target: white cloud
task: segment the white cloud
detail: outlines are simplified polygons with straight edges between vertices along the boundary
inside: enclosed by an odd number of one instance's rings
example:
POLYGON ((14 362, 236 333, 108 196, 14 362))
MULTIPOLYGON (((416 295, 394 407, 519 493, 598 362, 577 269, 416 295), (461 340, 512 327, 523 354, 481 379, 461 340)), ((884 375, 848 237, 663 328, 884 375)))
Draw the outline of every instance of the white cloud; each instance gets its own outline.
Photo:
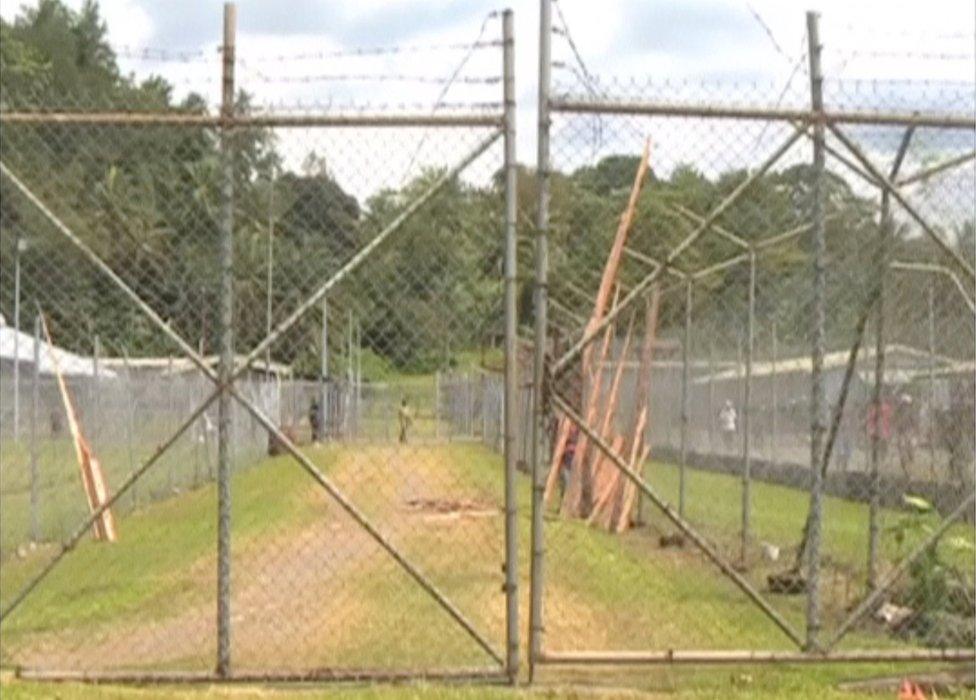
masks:
MULTIPOLYGON (((700 88, 702 77, 760 82, 762 89, 739 93, 742 99, 774 101, 805 52, 805 6, 780 0, 694 0, 677 5, 663 0, 558 0, 578 48, 590 70, 601 76, 633 76, 687 87, 687 99, 736 99, 727 88, 700 88), (775 38, 751 15, 751 5, 775 38)), ((825 71, 829 79, 912 79, 973 81, 973 35, 976 13, 972 4, 935 0, 925 3, 884 0, 811 0, 810 5, 820 11, 825 71)), ((348 48, 341 32, 264 31, 247 21, 248 14, 266 10, 242 2, 239 13, 238 83, 260 102, 336 108, 340 103, 432 105, 441 87, 405 82, 357 82, 315 78, 357 73, 449 76, 461 57, 459 51, 404 53, 377 57, 280 60, 268 57, 321 53, 348 48)), ((281 137, 289 165, 297 165, 317 142, 344 151, 351 189, 362 196, 407 166, 420 140, 416 134, 391 139, 389 134, 356 142, 294 129, 281 137)), ((406 44, 468 42, 479 29, 470 5, 456 11, 457 22, 448 22, 455 6, 434 2, 424 11, 415 0, 356 0, 333 7, 340 25, 357 27, 358 36, 368 37, 361 26, 372 18, 415 17, 415 24, 396 29, 406 44)), ((214 36, 202 46, 203 56, 189 61, 149 62, 122 57, 123 69, 142 76, 155 71, 174 83, 178 96, 196 90, 216 104, 219 93, 219 3, 211 4, 206 14, 197 6, 191 18, 208 26, 187 28, 187 36, 214 36)), ((525 0, 516 6, 516 85, 518 101, 518 151, 521 162, 535 163, 539 9, 537 0, 525 0)), ((101 6, 114 45, 148 45, 156 41, 158 9, 144 0, 103 0, 101 6)), ((707 144, 717 144, 715 130, 732 125, 711 125, 695 131, 674 123, 659 128, 673 142, 670 154, 660 153, 672 162, 701 157, 707 144)), ((603 131, 604 141, 592 149, 578 148, 575 157, 588 159, 617 148, 637 152, 642 135, 609 124, 603 131)), ((426 140, 420 164, 445 163, 459 156, 471 139, 443 134, 426 140)), ((447 102, 500 101, 501 85, 456 85, 446 97, 447 102)), ((731 151, 741 159, 758 152, 777 131, 749 128, 740 132, 731 151)), ((501 57, 498 48, 475 52, 463 74, 469 76, 499 75, 501 57)), ((564 36, 553 36, 553 59, 571 66, 575 61, 564 36)), ((807 80, 801 69, 794 77, 788 100, 807 103, 807 80)), ((592 135, 581 119, 573 136, 584 141, 592 135)), ((500 21, 489 22, 487 39, 498 39, 500 21)), ((574 80, 566 69, 556 69, 555 78, 565 84, 574 80)), ((5 1, 0 12, 8 20, 17 6, 5 1)), ((382 27, 374 44, 385 44, 382 27)), ((680 89, 670 90, 675 100, 683 96, 680 89)), ((82 0, 69 0, 69 5, 79 7, 82 0)))

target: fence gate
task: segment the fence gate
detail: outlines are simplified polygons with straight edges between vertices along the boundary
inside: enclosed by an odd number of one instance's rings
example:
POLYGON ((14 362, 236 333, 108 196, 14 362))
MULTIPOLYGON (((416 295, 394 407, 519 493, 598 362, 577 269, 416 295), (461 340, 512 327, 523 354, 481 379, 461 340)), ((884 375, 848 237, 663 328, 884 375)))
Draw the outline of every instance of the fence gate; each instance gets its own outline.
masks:
POLYGON ((555 4, 542 0, 535 375, 542 390, 536 403, 529 665, 938 660, 973 659, 973 214, 974 110, 972 84, 872 83, 870 90, 822 75, 817 16, 808 16, 808 48, 788 89, 671 83, 605 80, 588 71, 555 4))
MULTIPOLYGON (((192 76, 222 76, 215 95, 198 94, 161 78, 139 84, 116 71, 98 91, 41 80, 4 85, 2 152, 3 330, 17 346, 11 384, 4 353, 2 661, 33 677, 133 679, 311 679, 439 676, 505 679, 517 674, 513 392, 505 392, 504 462, 473 440, 453 439, 455 397, 445 396, 434 378, 485 355, 511 359, 515 338, 515 184, 512 14, 492 13, 472 43, 268 56, 235 45, 236 8, 227 5, 220 55, 116 51, 128 61, 153 60, 192 76), (421 107, 344 104, 351 82, 382 87, 391 101, 432 99, 421 107), (293 109, 261 100, 295 100, 297 87, 327 88, 330 104, 293 109), (408 72, 437 61, 458 64, 444 79, 408 72), (84 440, 76 439, 65 396, 70 399, 84 440), (5 416, 11 385, 16 409, 12 425, 5 416)), ((506 387, 515 387, 514 362, 505 362, 506 387)))

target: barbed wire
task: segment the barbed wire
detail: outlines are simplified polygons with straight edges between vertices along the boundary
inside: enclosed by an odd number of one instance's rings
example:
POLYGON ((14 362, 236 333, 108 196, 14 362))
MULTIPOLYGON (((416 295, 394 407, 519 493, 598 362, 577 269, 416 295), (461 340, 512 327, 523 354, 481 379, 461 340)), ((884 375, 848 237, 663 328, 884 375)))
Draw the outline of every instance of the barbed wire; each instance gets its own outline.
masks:
POLYGON ((110 48, 117 58, 151 62, 205 63, 217 59, 219 53, 219 49, 213 51, 197 50, 172 50, 149 46, 140 47, 128 45, 111 45, 110 48))
MULTIPOLYGON (((596 80, 584 61, 570 30, 558 1, 551 4, 555 10, 560 26, 553 26, 552 30, 555 35, 563 37, 567 43, 578 68, 572 68, 563 64, 567 68, 577 77, 593 98, 598 99, 607 97, 607 93, 596 88, 596 80)), ((593 150, 594 156, 603 143, 603 124, 601 115, 596 115, 593 136, 593 150)))
POLYGON ((454 79, 420 75, 374 73, 324 74, 317 74, 293 76, 270 76, 248 65, 247 69, 257 75, 260 81, 269 83, 304 84, 323 82, 410 82, 422 84, 443 85, 454 83, 474 85, 493 85, 501 82, 501 76, 462 76, 454 79))
POLYGON ((749 2, 745 2, 745 6, 750 14, 763 30, 773 45, 775 49, 782 57, 788 61, 792 61, 792 59, 785 51, 777 40, 768 24, 753 6, 749 2))
MULTIPOLYGON (((872 27, 871 34, 872 38, 887 37, 904 39, 921 38, 951 40, 966 39, 971 41, 976 39, 976 32, 939 32, 929 33, 918 30, 897 30, 893 29, 879 30, 872 27)), ((837 30, 841 30, 864 36, 864 24, 847 23, 835 26, 837 30)))
MULTIPOLYGON (((875 58, 906 58, 928 60, 972 60, 976 55, 976 51, 968 53, 957 52, 953 53, 947 52, 914 51, 910 50, 873 50, 855 49, 850 52, 852 57, 875 58)), ((843 48, 839 51, 843 54, 843 48)))
POLYGON ((856 61, 879 59, 900 59, 916 61, 976 61, 976 52, 968 54, 964 53, 935 52, 903 50, 876 50, 859 48, 848 50, 842 48, 833 52, 835 57, 839 57, 839 62, 832 72, 836 77, 856 61))
MULTIPOLYGON (((249 56, 248 60, 253 63, 260 62, 282 62, 320 60, 330 58, 352 58, 443 51, 474 51, 482 49, 501 47, 502 43, 499 39, 486 41, 480 39, 472 42, 419 44, 367 47, 356 47, 352 48, 287 54, 283 53, 249 56)), ((497 17, 497 12, 491 14, 497 17)))
MULTIPOLYGON (((430 109, 430 103, 414 102, 339 102, 332 100, 297 100, 264 101, 252 106, 252 114, 324 112, 339 114, 357 114, 380 113, 389 111, 412 112, 424 112, 430 109)), ((446 112, 466 112, 497 111, 502 105, 502 101, 489 101, 469 102, 442 102, 439 109, 446 112)))
MULTIPOLYGON (((462 57, 438 95, 431 110, 431 114, 437 112, 451 86, 457 82, 461 72, 467 64, 476 49, 471 47, 462 57)), ((476 38, 470 46, 475 47, 481 43, 490 21, 501 16, 501 12, 493 11, 486 15, 480 27, 476 38)), ((405 169, 401 181, 405 180, 412 169, 427 139, 427 132, 418 144, 405 169)))
POLYGON ((579 68, 579 70, 585 78, 585 84, 596 96, 598 93, 593 85, 594 81, 592 74, 588 68, 573 38, 568 25, 561 9, 559 2, 554 2, 553 5, 560 25, 559 27, 553 26, 553 33, 563 37, 566 41, 579 68))
MULTIPOLYGON (((800 43, 800 56, 795 62, 785 84, 776 101, 773 110, 779 109, 790 90, 796 76, 802 69, 804 74, 808 74, 808 70, 806 64, 808 53, 804 47, 807 39, 803 37, 800 43)), ((753 146, 751 155, 754 155, 768 130, 771 122, 765 122, 753 146)))

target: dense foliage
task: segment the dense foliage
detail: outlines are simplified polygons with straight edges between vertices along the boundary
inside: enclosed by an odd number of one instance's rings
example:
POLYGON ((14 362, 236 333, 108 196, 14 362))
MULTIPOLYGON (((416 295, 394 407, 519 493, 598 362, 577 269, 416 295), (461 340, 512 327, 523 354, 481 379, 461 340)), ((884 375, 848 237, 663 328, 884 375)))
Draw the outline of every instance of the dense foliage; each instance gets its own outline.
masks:
MULTIPOLYGON (((218 252, 221 212, 221 136, 207 128, 6 125, 0 136, 4 163, 182 336, 209 353, 216 347, 218 252)), ((381 361, 405 371, 423 371, 448 362, 453 355, 498 344, 501 327, 501 179, 478 186, 461 180, 447 187, 360 271, 341 284, 332 296, 336 321, 332 353, 341 353, 344 315, 352 311, 361 319, 364 343, 381 361)), ((273 133, 255 128, 233 132, 238 350, 252 348, 266 333, 268 230, 274 227, 271 299, 276 323, 389 222, 439 174, 427 170, 397 190, 382 190, 359 202, 335 180, 326 158, 311 154, 300 168, 286 166, 273 133)), ((73 12, 56 0, 43 0, 10 23, 0 21, 0 105, 4 109, 129 109, 199 113, 214 109, 196 94, 176 101, 171 86, 158 76, 140 81, 121 73, 94 1, 73 12)), ((172 345, 4 179, 0 191, 0 242, 2 246, 2 313, 11 319, 13 251, 18 237, 24 237, 22 293, 28 318, 36 301, 48 315, 59 344, 88 354, 95 334, 112 354, 151 355, 174 353, 172 345)), ((638 161, 633 155, 609 155, 592 166, 553 174, 551 260, 552 295, 579 317, 585 317, 638 161)), ((848 183, 834 175, 828 179, 829 343, 844 348, 870 284, 878 231, 876 202, 858 196, 848 183)), ((705 214, 749 174, 738 169, 710 179, 689 165, 651 177, 642 197, 630 247, 661 259, 693 226, 679 209, 705 214)), ((810 167, 801 164, 765 175, 719 220, 722 226, 753 242, 809 221, 810 167)), ((759 259, 758 317, 779 319, 783 346, 805 347, 810 279, 809 236, 768 250, 759 259)), ((694 311, 702 324, 738 328, 746 307, 748 268, 742 264, 709 277, 698 286, 694 311)), ((948 279, 935 280, 944 352, 968 357, 972 347, 972 320, 948 279), (952 335, 949 328, 971 329, 952 335)), ((274 348, 273 357, 311 375, 318 368, 319 315, 312 312, 274 348)), ((924 347, 926 278, 899 278, 899 299, 908 301, 908 312, 899 314, 891 331, 896 342, 924 347)), ((531 270, 531 236, 536 184, 533 171, 520 167, 521 269, 531 270)), ((685 269, 700 269, 741 252, 727 240, 709 234, 679 259, 685 269)), ((900 223, 896 231, 899 258, 932 260, 932 248, 910 227, 900 223)), ((969 259, 974 258, 973 222, 947 233, 969 259)), ((531 288, 524 273, 520 278, 520 322, 531 324, 531 288)), ((622 278, 627 286, 647 273, 647 266, 628 258, 622 278)), ((680 304, 664 304, 663 329, 681 326, 680 304)), ((241 93, 235 106, 243 114, 252 109, 250 96, 241 93)), ((573 322, 554 311, 553 321, 573 333, 573 322)))

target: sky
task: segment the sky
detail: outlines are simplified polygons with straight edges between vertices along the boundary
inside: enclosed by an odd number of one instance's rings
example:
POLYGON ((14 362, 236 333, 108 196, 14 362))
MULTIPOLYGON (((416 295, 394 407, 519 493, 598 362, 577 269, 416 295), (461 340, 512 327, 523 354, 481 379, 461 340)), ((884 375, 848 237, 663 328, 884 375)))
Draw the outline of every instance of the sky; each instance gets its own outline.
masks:
MULTIPOLYGON (((825 74, 833 80, 886 79, 973 82, 976 3, 965 0, 812 0, 802 3, 778 0, 559 0, 554 9, 554 25, 564 20, 588 72, 600 77, 596 84, 610 92, 624 91, 627 95, 722 100, 731 94, 740 100, 806 104, 808 87, 805 54, 805 10, 820 11, 825 74), (710 92, 718 82, 742 85, 739 91, 710 92), (618 76, 618 84, 602 76, 618 76)), ((454 49, 355 57, 323 55, 358 47, 439 45, 473 41, 483 28, 482 40, 496 40, 500 33, 500 19, 485 16, 499 8, 495 0, 280 0, 239 0, 238 5, 238 82, 262 103, 279 108, 334 109, 344 105, 406 104, 411 111, 429 111, 443 85, 397 80, 358 82, 347 79, 354 75, 402 75, 442 80, 451 75, 466 52, 454 49)), ((218 99, 222 3, 197 0, 101 0, 100 6, 124 71, 141 76, 158 72, 174 83, 178 95, 191 90, 204 93, 213 104, 218 99), (142 51, 147 48, 166 52, 146 60, 142 51)), ((518 160, 535 162, 539 8, 537 0, 518 0, 511 5, 515 13, 518 160)), ((476 141, 475 136, 449 137, 433 144, 421 133, 362 147, 386 149, 391 173, 422 164, 445 164, 476 141)), ((500 51, 495 47, 472 52, 459 76, 472 82, 453 83, 443 102, 498 102, 501 85, 476 82, 500 73, 500 51)), ((638 149, 630 135, 614 140, 611 127, 579 121, 573 136, 594 142, 592 154, 579 147, 580 161, 619 148, 638 149)), ((553 58, 559 65, 553 75, 557 89, 584 94, 576 61, 565 35, 553 36, 553 58)), ((743 153, 777 137, 777 130, 754 125, 738 146, 743 153)), ((297 134, 289 134, 283 142, 292 165, 308 155, 297 134)), ((695 157, 695 141, 686 136, 671 161, 695 157)), ((24 2, 2 0, 0 15, 10 21, 24 2)), ((367 183, 350 185, 361 194, 377 187, 376 177, 361 177, 367 183)), ((679 140, 683 131, 677 127, 666 137, 679 140)), ((914 97, 907 92, 901 105, 910 108, 914 97)), ((940 82, 926 94, 940 98, 940 82)), ((355 148, 337 141, 320 146, 355 148)), ((65 0, 76 8, 83 0, 65 0)))

